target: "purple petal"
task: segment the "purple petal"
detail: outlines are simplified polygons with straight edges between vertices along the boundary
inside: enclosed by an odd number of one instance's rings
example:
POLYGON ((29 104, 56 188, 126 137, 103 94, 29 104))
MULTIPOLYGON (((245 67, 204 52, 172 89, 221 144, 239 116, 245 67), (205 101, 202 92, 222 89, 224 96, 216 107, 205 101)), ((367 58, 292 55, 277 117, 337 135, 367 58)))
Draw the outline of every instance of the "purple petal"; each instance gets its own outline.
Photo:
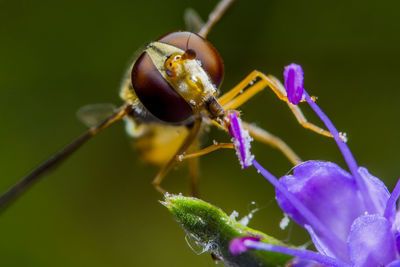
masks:
POLYGON ((309 233, 311 237, 313 243, 318 252, 319 252, 324 255, 328 256, 335 257, 334 253, 331 251, 329 247, 327 247, 325 243, 320 240, 319 236, 316 235, 312 227, 308 225, 304 225, 305 228, 309 233))
POLYGON ((353 223, 348 240, 349 255, 352 263, 356 266, 370 267, 385 266, 396 259, 396 253, 394 236, 391 231, 391 224, 387 219, 382 216, 374 214, 376 215, 365 215, 358 218, 353 223))
POLYGON ((396 244, 397 251, 398 251, 400 255, 400 211, 397 211, 393 225, 392 224, 392 229, 394 233, 396 244))
POLYGON ((255 157, 251 154, 250 149, 251 145, 250 144, 253 139, 249 135, 248 131, 243 129, 240 118, 237 115, 235 111, 229 114, 230 123, 229 128, 229 132, 232 137, 232 141, 234 144, 237 156, 238 156, 240 164, 241 164, 242 168, 247 168, 252 165, 252 161, 255 157))
POLYGON ((257 237, 244 237, 242 238, 235 238, 230 242, 229 247, 230 252, 235 256, 244 252, 252 248, 248 248, 245 244, 245 241, 248 240, 258 241, 261 239, 257 237))
POLYGON ((329 247, 332 254, 341 259, 347 260, 346 240, 353 222, 356 218, 364 213, 365 209, 363 202, 355 182, 351 175, 334 163, 317 161, 309 161, 297 166, 292 175, 282 177, 279 181, 283 185, 301 202, 330 230, 341 240, 341 243, 334 245, 327 238, 317 231, 313 224, 300 214, 287 199, 277 190, 276 195, 277 201, 282 210, 300 225, 310 225, 316 233, 320 241, 321 247, 329 247))
POLYGON ((397 232, 393 235, 395 236, 395 240, 397 251, 399 254, 400 252, 400 236, 399 232, 397 232))
POLYGON ((400 259, 392 262, 388 265, 385 267, 400 267, 400 259))
POLYGON ((376 211, 379 215, 383 215, 387 204, 388 199, 389 201, 390 194, 387 188, 383 182, 381 180, 374 176, 369 173, 367 169, 363 167, 359 167, 358 172, 363 180, 365 185, 366 185, 368 193, 370 198, 374 204, 376 211))
POLYGON ((303 96, 303 89, 304 91, 303 82, 304 74, 301 66, 294 63, 292 63, 284 68, 284 82, 289 102, 295 105, 296 105, 302 100, 303 96))
POLYGON ((272 184, 273 184, 277 191, 285 197, 292 208, 292 210, 296 210, 297 213, 303 217, 301 218, 307 218, 306 221, 314 228, 329 242, 328 246, 343 248, 343 243, 336 234, 329 229, 327 227, 312 211, 293 194, 290 192, 286 186, 278 181, 278 179, 261 166, 256 160, 253 160, 253 165, 257 170, 260 173, 272 184))

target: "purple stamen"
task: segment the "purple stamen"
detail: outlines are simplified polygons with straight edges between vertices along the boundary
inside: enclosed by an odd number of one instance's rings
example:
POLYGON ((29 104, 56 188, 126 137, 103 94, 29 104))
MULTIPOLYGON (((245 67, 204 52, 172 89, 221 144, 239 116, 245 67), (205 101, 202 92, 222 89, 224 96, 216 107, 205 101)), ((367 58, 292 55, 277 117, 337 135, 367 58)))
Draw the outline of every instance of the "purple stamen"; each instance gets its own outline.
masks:
POLYGON ((282 253, 295 256, 300 258, 317 261, 318 262, 329 266, 342 267, 350 267, 351 265, 347 263, 337 259, 327 256, 321 254, 313 251, 307 250, 302 250, 285 247, 257 241, 249 239, 243 239, 243 245, 249 249, 253 249, 270 251, 275 252, 282 253))
POLYGON ((312 228, 316 229, 319 233, 319 234, 323 236, 329 240, 332 247, 342 247, 342 242, 337 236, 337 235, 328 228, 301 202, 281 184, 275 176, 270 173, 265 169, 254 159, 253 159, 252 163, 255 168, 278 190, 283 194, 303 217, 306 218, 312 228))
POLYGON ((229 132, 232 137, 232 141, 234 144, 237 155, 242 168, 247 168, 252 165, 252 161, 254 158, 250 151, 250 147, 251 147, 250 143, 253 139, 249 135, 248 131, 243 129, 240 118, 239 119, 235 111, 229 114, 230 123, 229 128, 229 132))
POLYGON ((355 179, 358 187, 363 197, 366 207, 367 211, 372 214, 377 212, 377 210, 369 195, 367 187, 362 178, 358 172, 359 167, 356 162, 356 161, 347 145, 341 140, 339 133, 331 121, 326 115, 319 107, 310 97, 306 91, 304 90, 305 99, 310 106, 322 121, 331 133, 341 152, 348 166, 350 171, 355 179))
POLYGON ((304 87, 303 86, 303 79, 304 75, 302 67, 298 64, 292 63, 284 68, 284 82, 287 94, 287 97, 290 103, 296 105, 302 100, 304 87))
POLYGON ((388 200, 386 206, 384 213, 384 217, 388 220, 391 221, 392 216, 394 215, 393 212, 394 211, 396 206, 396 202, 398 199, 400 195, 400 179, 399 179, 388 200))

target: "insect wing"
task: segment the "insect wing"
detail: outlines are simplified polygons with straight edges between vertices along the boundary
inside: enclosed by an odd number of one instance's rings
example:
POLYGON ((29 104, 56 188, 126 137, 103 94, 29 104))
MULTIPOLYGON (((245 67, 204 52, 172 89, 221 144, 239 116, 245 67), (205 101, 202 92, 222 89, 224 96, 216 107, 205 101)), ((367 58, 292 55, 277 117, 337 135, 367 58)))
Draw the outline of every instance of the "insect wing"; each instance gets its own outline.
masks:
POLYGON ((90 128, 95 126, 99 124, 104 121, 111 116, 117 111, 117 107, 112 104, 107 103, 103 104, 94 104, 86 105, 82 107, 77 111, 77 115, 78 119, 88 127, 90 128))
POLYGON ((194 9, 189 8, 184 11, 184 18, 186 29, 187 31, 196 33, 199 32, 204 25, 204 21, 202 20, 200 16, 194 9))

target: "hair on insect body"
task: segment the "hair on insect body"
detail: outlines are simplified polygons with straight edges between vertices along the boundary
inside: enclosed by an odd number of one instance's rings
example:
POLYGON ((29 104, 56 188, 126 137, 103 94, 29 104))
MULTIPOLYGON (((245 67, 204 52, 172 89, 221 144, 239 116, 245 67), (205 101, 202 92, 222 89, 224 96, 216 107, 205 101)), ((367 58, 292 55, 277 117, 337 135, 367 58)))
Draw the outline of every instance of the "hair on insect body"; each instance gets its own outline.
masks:
MULTIPOLYGON (((120 94, 124 104, 103 121, 93 126, 96 120, 89 122, 92 127, 22 179, 0 196, 0 210, 2 210, 29 188, 65 160, 92 137, 122 118, 125 122, 128 134, 134 138, 140 155, 145 161, 161 167, 153 182, 153 186, 162 193, 166 192, 160 185, 166 175, 173 166, 181 161, 188 160, 192 195, 197 195, 198 157, 223 148, 234 148, 234 144, 215 142, 206 148, 200 148, 199 137, 203 134, 205 126, 215 126, 228 132, 229 120, 227 114, 241 106, 259 92, 267 88, 271 89, 280 99, 286 102, 300 124, 304 127, 326 136, 331 136, 330 133, 308 122, 298 107, 289 103, 283 85, 274 77, 255 70, 233 88, 220 97, 219 92, 224 77, 224 66, 218 51, 206 38, 209 32, 230 6, 234 0, 222 0, 218 4, 204 24, 195 12, 190 9, 185 15, 185 20, 191 31, 177 31, 168 33, 148 44, 128 68, 121 85, 120 94)), ((243 125, 254 139, 277 148, 295 165, 302 161, 281 139, 254 125, 244 122, 243 125)), ((83 118, 87 112, 95 112, 90 108, 81 112, 83 118)), ((96 108, 105 109, 101 105, 96 108)))

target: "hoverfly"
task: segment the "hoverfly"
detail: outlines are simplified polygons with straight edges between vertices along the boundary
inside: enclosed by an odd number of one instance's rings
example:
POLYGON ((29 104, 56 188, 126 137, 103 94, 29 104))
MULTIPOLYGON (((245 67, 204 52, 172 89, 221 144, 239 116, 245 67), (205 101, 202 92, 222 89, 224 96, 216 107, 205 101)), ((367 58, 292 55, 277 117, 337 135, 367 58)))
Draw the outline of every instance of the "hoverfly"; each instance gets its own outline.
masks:
MULTIPOLYGON (((197 29, 192 32, 181 31, 168 33, 147 45, 137 59, 132 62, 125 75, 120 91, 120 95, 124 103, 117 111, 105 120, 91 128, 25 177, 0 196, 0 209, 3 209, 42 177, 66 159, 91 138, 115 122, 124 119, 128 133, 137 140, 137 147, 145 161, 162 167, 152 182, 154 186, 159 192, 166 192, 160 185, 165 176, 174 164, 184 160, 190 160, 192 194, 197 195, 197 157, 222 148, 233 148, 233 143, 216 143, 200 150, 198 139, 207 125, 216 126, 227 131, 226 113, 239 107, 259 92, 267 88, 271 89, 279 98, 287 103, 301 125, 322 135, 330 136, 330 133, 308 122, 298 107, 288 103, 285 90, 282 84, 273 76, 254 71, 228 92, 219 97, 219 89, 223 80, 224 68, 220 55, 206 38, 212 28, 230 6, 234 0, 221 0, 209 17, 207 23, 202 23, 194 13, 188 13, 187 20, 197 29)), ((300 163, 300 159, 281 139, 254 125, 246 123, 244 125, 254 139, 277 148, 294 164, 300 163)))

